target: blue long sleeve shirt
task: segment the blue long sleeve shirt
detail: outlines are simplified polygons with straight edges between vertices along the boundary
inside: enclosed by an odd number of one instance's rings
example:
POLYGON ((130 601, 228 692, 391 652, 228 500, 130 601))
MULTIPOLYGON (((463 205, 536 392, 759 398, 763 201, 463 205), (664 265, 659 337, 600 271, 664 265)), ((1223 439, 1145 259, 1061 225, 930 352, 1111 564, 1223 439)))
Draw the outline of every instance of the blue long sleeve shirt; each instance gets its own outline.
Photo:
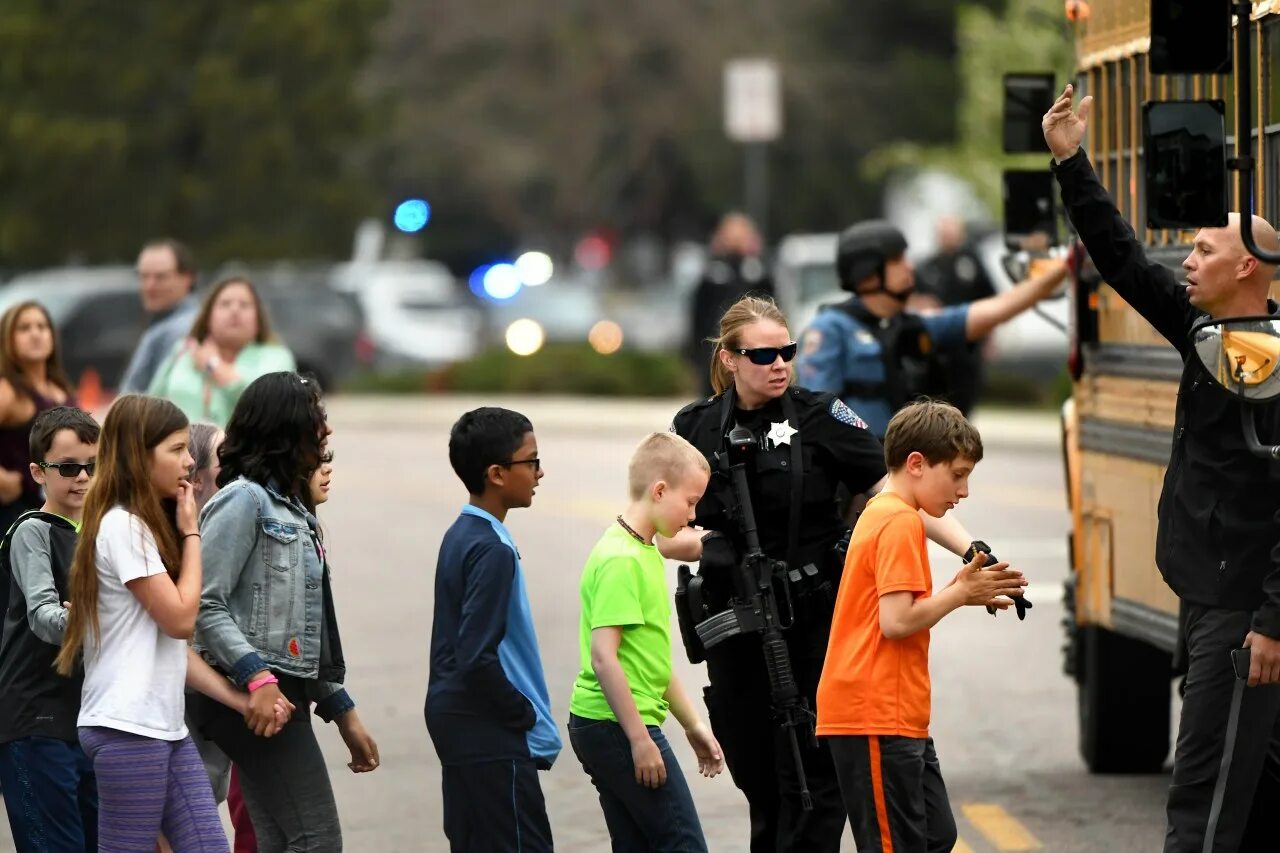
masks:
POLYGON ((549 768, 563 746, 550 711, 550 702, 518 550, 505 526, 488 512, 468 504, 443 538, 437 562, 429 680, 425 708, 426 723, 442 764, 466 764, 528 757, 549 768))

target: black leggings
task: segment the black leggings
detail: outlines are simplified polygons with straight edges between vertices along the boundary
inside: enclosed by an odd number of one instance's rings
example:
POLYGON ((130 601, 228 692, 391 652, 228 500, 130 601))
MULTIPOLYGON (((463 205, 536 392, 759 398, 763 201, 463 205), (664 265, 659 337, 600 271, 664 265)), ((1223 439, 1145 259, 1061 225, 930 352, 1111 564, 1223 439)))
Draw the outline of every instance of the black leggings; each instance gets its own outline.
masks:
POLYGON ((259 853, 296 853, 337 853, 342 850, 341 829, 329 775, 313 729, 310 708, 301 679, 281 675, 279 687, 296 708, 291 720, 272 738, 255 736, 238 713, 204 696, 188 696, 190 715, 206 738, 214 742, 237 766, 243 795, 257 836, 259 853))

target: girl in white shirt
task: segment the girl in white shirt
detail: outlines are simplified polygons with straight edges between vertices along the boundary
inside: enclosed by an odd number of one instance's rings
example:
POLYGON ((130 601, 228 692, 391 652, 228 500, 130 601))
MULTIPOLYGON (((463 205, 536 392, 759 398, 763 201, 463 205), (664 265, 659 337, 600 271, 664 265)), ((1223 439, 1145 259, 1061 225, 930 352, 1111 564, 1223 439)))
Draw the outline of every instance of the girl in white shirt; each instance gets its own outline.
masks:
POLYGON ((70 673, 83 649, 85 674, 78 724, 81 744, 94 765, 99 795, 99 841, 102 851, 152 853, 162 831, 176 853, 228 850, 208 779, 183 719, 185 683, 236 709, 245 709, 248 697, 190 653, 186 644, 193 631, 202 583, 197 512, 189 477, 193 462, 188 450, 188 420, 175 405, 159 398, 131 395, 118 398, 103 422, 96 478, 86 497, 82 527, 71 571, 71 607, 58 669, 70 673))

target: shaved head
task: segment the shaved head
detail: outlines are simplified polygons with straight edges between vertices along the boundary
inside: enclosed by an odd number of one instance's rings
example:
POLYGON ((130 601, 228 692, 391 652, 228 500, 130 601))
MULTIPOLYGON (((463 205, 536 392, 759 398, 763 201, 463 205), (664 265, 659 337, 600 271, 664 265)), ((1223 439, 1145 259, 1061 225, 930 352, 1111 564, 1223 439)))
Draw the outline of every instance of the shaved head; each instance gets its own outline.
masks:
MULTIPOLYGON (((1203 228, 1196 232, 1191 252, 1181 265, 1186 271, 1187 294, 1192 305, 1215 317, 1252 315, 1266 312, 1266 298, 1278 266, 1257 258, 1246 250, 1240 234, 1242 213, 1231 212, 1226 227, 1203 228)), ((1280 240, 1275 229, 1264 219, 1255 215, 1251 217, 1251 232, 1258 250, 1274 253, 1280 250, 1280 240)))
MULTIPOLYGON (((1274 227, 1260 216, 1251 215, 1251 228, 1254 241, 1258 248, 1264 251, 1273 253, 1280 250, 1280 240, 1274 227)), ((1240 234, 1241 213, 1232 211, 1228 216, 1228 225, 1223 228, 1204 230, 1220 232, 1224 247, 1228 246, 1242 259, 1250 256, 1245 247, 1240 234)), ((1276 265, 1263 262, 1256 258, 1259 267, 1252 279, 1267 282, 1271 281, 1276 271, 1276 265)))

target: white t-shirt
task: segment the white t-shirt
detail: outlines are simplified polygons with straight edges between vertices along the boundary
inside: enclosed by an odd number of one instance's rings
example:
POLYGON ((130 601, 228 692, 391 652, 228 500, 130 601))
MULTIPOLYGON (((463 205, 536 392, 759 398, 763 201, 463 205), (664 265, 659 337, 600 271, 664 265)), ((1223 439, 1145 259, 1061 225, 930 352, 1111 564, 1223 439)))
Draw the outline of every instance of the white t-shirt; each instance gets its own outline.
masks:
POLYGON ((187 661, 187 642, 166 635, 125 584, 129 581, 166 572, 152 534, 140 519, 117 505, 103 517, 96 540, 96 562, 99 585, 98 602, 100 641, 95 645, 92 629, 85 632, 85 672, 78 726, 100 726, 167 741, 178 741, 189 734, 184 721, 184 689, 187 661))

